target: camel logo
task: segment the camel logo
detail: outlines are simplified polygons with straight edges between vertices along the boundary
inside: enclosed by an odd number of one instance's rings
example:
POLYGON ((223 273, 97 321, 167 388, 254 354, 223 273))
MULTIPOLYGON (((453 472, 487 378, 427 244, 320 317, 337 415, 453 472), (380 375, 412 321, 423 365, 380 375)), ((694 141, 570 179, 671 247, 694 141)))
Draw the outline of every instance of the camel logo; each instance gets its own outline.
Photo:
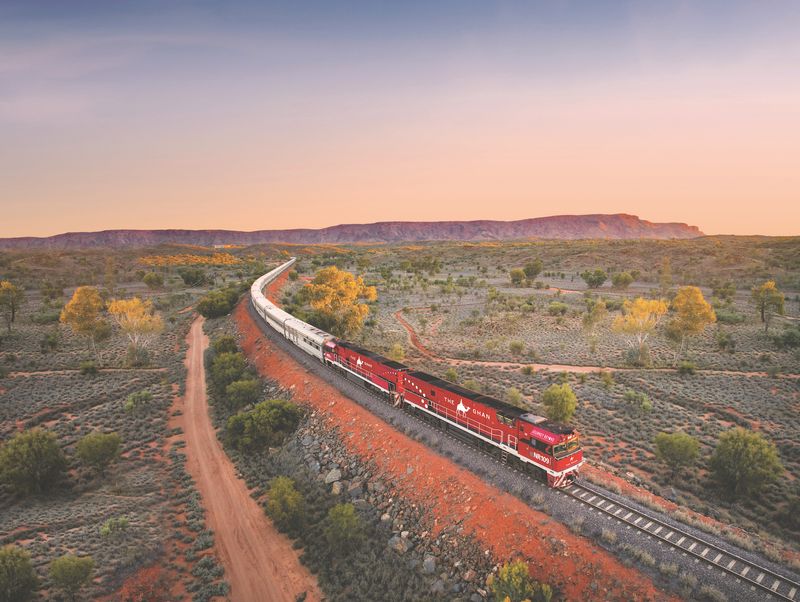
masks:
POLYGON ((462 401, 459 401, 457 408, 457 415, 461 414, 465 417, 466 417, 468 410, 469 412, 470 407, 465 406, 462 401))
POLYGON ((360 368, 363 364, 363 362, 360 357, 358 357, 356 362, 356 366, 360 368))

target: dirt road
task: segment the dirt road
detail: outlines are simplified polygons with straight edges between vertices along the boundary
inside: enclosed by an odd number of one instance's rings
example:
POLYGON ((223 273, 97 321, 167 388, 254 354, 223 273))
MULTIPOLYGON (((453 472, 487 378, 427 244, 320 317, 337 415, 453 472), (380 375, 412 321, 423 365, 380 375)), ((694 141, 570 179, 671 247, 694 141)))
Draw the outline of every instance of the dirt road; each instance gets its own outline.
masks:
POLYGON ((225 578, 231 586, 229 600, 247 602, 294 602, 299 594, 307 592, 306 601, 319 601, 322 597, 315 579, 300 562, 290 540, 278 532, 249 493, 245 483, 236 477, 236 471, 218 440, 209 416, 205 384, 203 355, 209 341, 203 332, 203 317, 197 317, 187 337, 188 347, 186 362, 188 372, 183 412, 179 422, 184 431, 186 440, 187 470, 195 480, 207 513, 207 521, 215 536, 215 548, 225 569, 225 578))

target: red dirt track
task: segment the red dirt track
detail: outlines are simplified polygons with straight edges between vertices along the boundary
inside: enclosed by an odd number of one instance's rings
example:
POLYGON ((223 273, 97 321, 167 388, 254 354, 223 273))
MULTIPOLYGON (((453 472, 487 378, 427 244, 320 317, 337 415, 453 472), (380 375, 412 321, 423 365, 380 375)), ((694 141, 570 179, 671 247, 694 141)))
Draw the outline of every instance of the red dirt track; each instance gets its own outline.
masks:
POLYGON ((278 532, 252 497, 244 482, 237 478, 235 469, 218 440, 210 418, 206 394, 203 354, 208 345, 208 339, 202 330, 203 318, 199 316, 194 322, 188 335, 186 394, 182 404, 182 414, 177 422, 183 429, 186 442, 187 470, 195 480, 206 510, 208 526, 214 531, 215 549, 225 569, 225 578, 231 586, 228 600, 246 602, 260 601, 279 602, 294 602, 299 594, 305 591, 309 602, 317 602, 323 598, 313 575, 300 562, 290 540, 278 532))
MULTIPOLYGON (((474 534, 481 546, 491 550, 497 559, 506 559, 520 555, 530 560, 531 574, 537 579, 557 587, 565 599, 667 600, 672 598, 657 588, 648 577, 636 570, 624 566, 614 557, 586 539, 575 535, 564 526, 546 515, 531 508, 515 497, 489 485, 474 474, 462 468, 423 445, 401 434, 317 376, 309 372, 264 337, 248 311, 246 299, 234 310, 234 318, 242 337, 241 346, 261 374, 278 381, 285 387, 293 387, 295 399, 321 411, 340 434, 351 452, 374 461, 389 482, 394 482, 399 494, 423 508, 428 508, 434 525, 433 538, 444 526, 461 525, 465 534, 474 534)), ((281 285, 279 281, 270 287, 271 292, 281 285)))

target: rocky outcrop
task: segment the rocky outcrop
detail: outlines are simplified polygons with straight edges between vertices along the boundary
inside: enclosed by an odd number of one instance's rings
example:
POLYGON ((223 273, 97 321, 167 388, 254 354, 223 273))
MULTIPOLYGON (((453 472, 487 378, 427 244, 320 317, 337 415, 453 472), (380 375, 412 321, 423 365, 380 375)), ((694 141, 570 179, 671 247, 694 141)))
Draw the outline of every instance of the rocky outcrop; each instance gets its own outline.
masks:
POLYGON ((492 220, 421 222, 403 221, 366 224, 345 224, 319 229, 263 230, 249 232, 224 230, 110 230, 99 232, 66 233, 48 237, 25 237, 0 239, 0 248, 32 249, 37 248, 54 248, 140 247, 171 243, 208 246, 225 244, 246 245, 270 243, 321 244, 338 244, 360 242, 383 243, 446 240, 479 241, 536 239, 683 239, 704 236, 698 228, 684 223, 654 223, 629 214, 595 214, 591 215, 566 215, 534 218, 514 221, 498 221, 492 220))
POLYGON ((348 453, 336 430, 317 413, 313 411, 286 447, 287 452, 295 451, 302 455, 302 463, 316 478, 329 486, 332 493, 351 503, 362 513, 374 514, 387 529, 386 545, 397 557, 397 562, 401 562, 423 575, 431 594, 453 600, 480 602, 488 597, 487 579, 497 568, 489 551, 480 549, 473 538, 464 534, 461 526, 456 524, 437 530, 425 509, 406 501, 397 495, 391 480, 377 472, 375 467, 358 456, 348 453))

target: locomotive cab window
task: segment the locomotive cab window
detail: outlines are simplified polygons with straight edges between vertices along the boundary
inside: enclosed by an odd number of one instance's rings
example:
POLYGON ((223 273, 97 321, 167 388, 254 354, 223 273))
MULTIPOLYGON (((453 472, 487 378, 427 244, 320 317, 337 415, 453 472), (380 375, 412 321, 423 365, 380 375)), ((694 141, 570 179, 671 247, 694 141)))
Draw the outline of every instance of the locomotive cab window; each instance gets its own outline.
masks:
POLYGON ((554 454, 557 459, 561 459, 566 457, 573 453, 577 452, 581 449, 579 441, 574 440, 566 443, 555 446, 554 450, 554 454))
POLYGON ((513 426, 514 422, 514 420, 504 415, 500 412, 498 410, 497 414, 497 417, 500 422, 505 425, 509 426, 513 426))

